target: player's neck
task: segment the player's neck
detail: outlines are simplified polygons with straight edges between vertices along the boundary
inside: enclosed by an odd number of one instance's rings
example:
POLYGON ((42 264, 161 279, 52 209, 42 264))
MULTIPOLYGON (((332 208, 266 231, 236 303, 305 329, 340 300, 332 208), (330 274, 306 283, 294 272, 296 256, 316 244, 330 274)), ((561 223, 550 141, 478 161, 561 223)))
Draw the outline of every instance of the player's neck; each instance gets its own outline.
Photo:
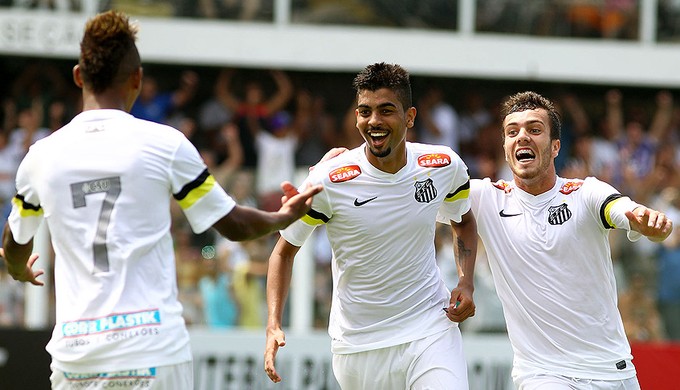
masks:
POLYGON ((405 166, 407 161, 405 148, 399 148, 393 151, 388 155, 384 157, 378 157, 372 154, 366 146, 365 152, 369 163, 379 170, 388 173, 393 174, 399 171, 405 166))
POLYGON ((547 173, 534 178, 527 179, 514 176, 514 181, 516 186, 520 189, 532 195, 536 196, 544 193, 550 190, 554 187, 557 180, 557 176, 555 172, 547 173))
POLYGON ((120 94, 115 91, 105 91, 105 92, 96 94, 83 92, 83 111, 102 109, 114 109, 128 111, 126 104, 125 99, 121 98, 120 94))

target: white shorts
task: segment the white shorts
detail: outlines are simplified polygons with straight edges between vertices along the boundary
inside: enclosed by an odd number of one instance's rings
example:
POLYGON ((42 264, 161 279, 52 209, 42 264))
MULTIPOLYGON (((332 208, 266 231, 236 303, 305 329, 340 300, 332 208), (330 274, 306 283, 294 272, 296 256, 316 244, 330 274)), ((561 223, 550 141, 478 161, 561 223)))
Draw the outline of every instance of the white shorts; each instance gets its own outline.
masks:
POLYGON ((398 389, 421 390, 468 390, 467 366, 463 353, 462 339, 459 327, 453 327, 445 331, 428 337, 392 347, 350 354, 333 354, 333 368, 334 374, 342 389, 353 390, 398 389))
POLYGON ((518 390, 640 390, 640 386, 636 376, 634 377, 621 380, 596 380, 573 378, 558 375, 538 374, 533 374, 514 378, 518 390))
POLYGON ((60 371, 52 366, 52 372, 50 379, 53 390, 106 390, 110 389, 123 390, 147 390, 152 389, 175 390, 188 390, 193 389, 193 362, 186 362, 181 364, 113 372, 89 373, 72 373, 60 371))

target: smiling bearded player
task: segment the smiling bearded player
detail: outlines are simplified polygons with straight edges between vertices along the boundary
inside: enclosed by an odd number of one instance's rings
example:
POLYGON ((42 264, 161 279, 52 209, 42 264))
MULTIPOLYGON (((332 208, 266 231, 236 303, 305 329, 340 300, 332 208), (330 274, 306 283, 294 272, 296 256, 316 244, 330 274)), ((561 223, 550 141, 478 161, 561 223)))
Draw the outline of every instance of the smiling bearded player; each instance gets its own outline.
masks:
POLYGON ((513 379, 520 390, 551 389, 627 390, 639 389, 630 349, 617 306, 617 296, 608 236, 610 229, 625 229, 632 241, 644 235, 653 241, 663 241, 672 231, 672 223, 664 214, 633 202, 611 186, 593 177, 582 180, 557 177, 554 161, 560 149, 560 120, 552 102, 533 92, 522 92, 507 98, 502 107, 504 149, 507 162, 513 174, 514 181, 471 180, 472 210, 477 219, 478 231, 487 253, 497 292, 502 304, 509 336, 514 352, 513 379))
POLYGON ((317 165, 305 182, 325 184, 323 194, 314 198, 311 211, 297 223, 284 231, 270 258, 267 291, 269 313, 265 357, 265 370, 274 383, 282 380, 273 363, 278 349, 286 344, 281 321, 291 277, 294 256, 317 225, 325 224, 333 252, 333 293, 329 327, 332 344, 334 374, 343 389, 468 389, 466 364, 463 356, 461 335, 457 324, 474 314, 473 289, 473 272, 478 238, 473 215, 469 211, 469 179, 465 163, 448 147, 405 142, 407 129, 413 126, 417 110, 411 106, 411 91, 408 73, 400 66, 379 63, 368 66, 355 77, 354 86, 357 93, 356 125, 365 141, 364 145, 317 165), (459 284, 449 293, 435 261, 434 235, 437 220, 452 225, 457 241, 455 254, 459 272, 459 284))

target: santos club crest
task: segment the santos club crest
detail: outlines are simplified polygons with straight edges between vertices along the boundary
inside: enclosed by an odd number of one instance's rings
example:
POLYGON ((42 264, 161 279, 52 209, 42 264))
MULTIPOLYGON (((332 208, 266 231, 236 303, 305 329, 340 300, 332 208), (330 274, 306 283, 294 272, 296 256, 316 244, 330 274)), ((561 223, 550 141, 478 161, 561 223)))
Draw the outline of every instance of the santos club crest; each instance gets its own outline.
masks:
POLYGON ((549 207, 548 214, 548 221, 550 225, 561 225, 565 222, 571 218, 572 214, 567 205, 568 204, 562 204, 558 206, 553 206, 549 207))
POLYGON ((428 203, 435 199, 437 195, 437 191, 431 178, 427 178, 426 180, 422 181, 418 181, 414 183, 415 189, 415 199, 419 202, 424 203, 428 203))

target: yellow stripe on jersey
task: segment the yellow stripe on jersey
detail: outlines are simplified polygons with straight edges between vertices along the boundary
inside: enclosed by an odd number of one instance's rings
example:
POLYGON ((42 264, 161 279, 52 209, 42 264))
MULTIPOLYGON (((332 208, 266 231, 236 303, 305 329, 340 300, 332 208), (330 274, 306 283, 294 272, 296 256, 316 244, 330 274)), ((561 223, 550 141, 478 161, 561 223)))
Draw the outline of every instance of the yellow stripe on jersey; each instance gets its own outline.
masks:
POLYGON ((601 215, 600 216, 605 228, 612 229, 616 228, 615 224, 611 218, 611 211, 612 207, 618 200, 622 198, 622 195, 618 194, 615 194, 608 197, 604 202, 602 206, 600 211, 601 215))
POLYGON ((462 199, 466 199, 469 197, 470 189, 470 183, 468 180, 466 183, 461 186, 455 191, 451 193, 447 194, 446 198, 445 199, 446 202, 451 202, 456 201, 462 199))
POLYGON ((18 194, 12 199, 12 203, 19 209, 20 216, 22 217, 41 216, 43 213, 43 208, 39 205, 34 205, 30 203, 26 202, 24 196, 18 194))
POLYGON ((330 219, 323 214, 314 210, 310 210, 307 214, 302 217, 301 220, 306 223, 313 226, 324 224, 328 222, 329 220, 330 219))
POLYGON ((183 187, 178 193, 173 195, 182 209, 188 209, 211 190, 215 184, 215 180, 213 176, 209 174, 208 170, 206 169, 194 180, 183 187))

